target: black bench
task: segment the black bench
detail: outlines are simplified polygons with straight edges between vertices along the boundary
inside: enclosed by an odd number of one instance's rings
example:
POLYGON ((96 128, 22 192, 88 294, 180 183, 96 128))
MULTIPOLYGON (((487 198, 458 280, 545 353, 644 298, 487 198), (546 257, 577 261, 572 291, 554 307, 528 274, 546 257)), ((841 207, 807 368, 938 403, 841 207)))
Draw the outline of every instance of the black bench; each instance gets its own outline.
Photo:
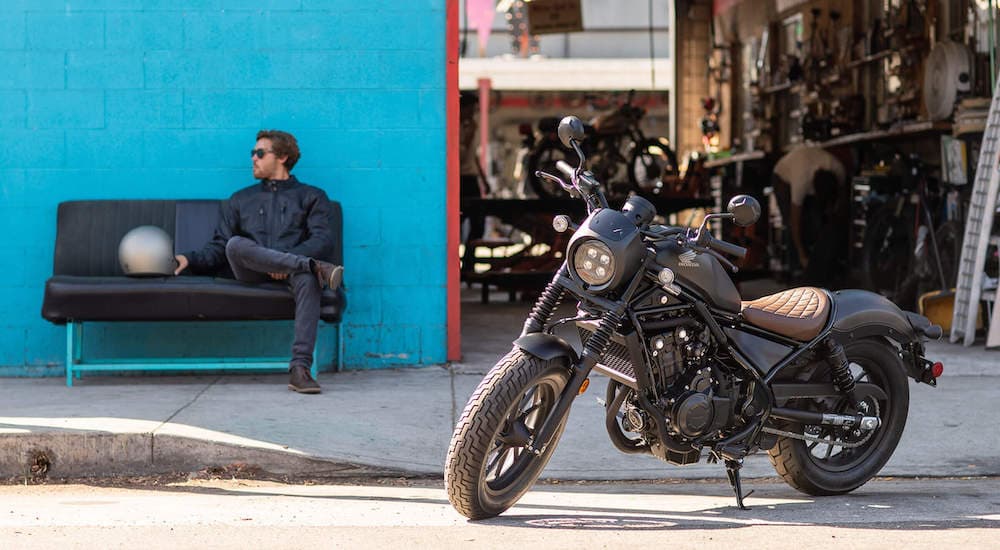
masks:
MULTIPOLYGON (((136 278, 124 276, 118 260, 118 244, 127 231, 141 225, 157 225, 174 237, 175 250, 181 252, 200 248, 210 240, 218 221, 220 200, 95 200, 63 202, 58 207, 53 275, 46 283, 42 315, 48 321, 67 326, 66 374, 69 387, 81 371, 272 369, 287 370, 288 358, 226 358, 206 359, 166 358, 89 362, 83 358, 82 333, 84 321, 200 321, 289 320, 294 318, 294 300, 285 283, 245 284, 232 279, 228 269, 214 276, 184 275, 177 277, 136 278)), ((321 304, 321 320, 338 326, 336 368, 340 368, 343 351, 341 320, 347 302, 344 289, 324 290, 321 304)), ((333 201, 330 228, 335 248, 332 262, 343 264, 342 211, 339 203, 333 201)), ((314 360, 313 375, 319 370, 314 360)))

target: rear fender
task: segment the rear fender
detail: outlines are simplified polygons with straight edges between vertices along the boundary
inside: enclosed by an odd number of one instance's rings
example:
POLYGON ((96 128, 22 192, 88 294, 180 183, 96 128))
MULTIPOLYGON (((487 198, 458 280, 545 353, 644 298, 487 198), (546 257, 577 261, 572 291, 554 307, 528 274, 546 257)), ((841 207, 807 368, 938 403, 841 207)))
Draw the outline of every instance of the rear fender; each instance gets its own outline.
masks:
POLYGON ((898 344, 908 375, 916 380, 927 383, 930 363, 923 356, 924 351, 923 338, 938 339, 941 335, 941 328, 930 323, 928 319, 915 313, 902 310, 886 298, 878 294, 862 290, 843 290, 832 293, 832 297, 835 303, 835 316, 830 333, 842 344, 861 339, 875 337, 885 338, 898 344))
POLYGON ((878 294, 862 290, 843 290, 831 293, 835 304, 835 317, 831 329, 835 337, 843 343, 853 340, 877 336, 886 337, 902 345, 915 341, 920 341, 905 312, 886 298, 878 294))

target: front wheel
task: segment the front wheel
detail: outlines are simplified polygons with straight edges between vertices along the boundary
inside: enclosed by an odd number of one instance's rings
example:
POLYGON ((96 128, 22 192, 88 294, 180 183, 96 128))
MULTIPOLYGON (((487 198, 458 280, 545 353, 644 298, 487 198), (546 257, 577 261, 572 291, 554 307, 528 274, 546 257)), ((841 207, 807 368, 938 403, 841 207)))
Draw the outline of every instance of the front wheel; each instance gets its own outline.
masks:
POLYGON ((548 415, 554 408, 569 378, 569 373, 563 360, 544 361, 516 347, 492 368, 473 393, 456 426, 447 456, 445 468, 445 484, 451 504, 462 514, 471 519, 482 519, 496 516, 508 509, 533 485, 551 456, 565 426, 566 418, 562 419, 554 435, 541 453, 536 455, 527 448, 530 442, 537 448, 544 442, 533 441, 548 415))
MULTIPOLYGON (((811 495, 834 495, 847 493, 859 487, 876 475, 890 458, 898 443, 904 429, 908 411, 909 390, 903 364, 894 349, 887 342, 876 340, 859 340, 844 346, 851 374, 857 383, 869 383, 877 386, 885 393, 886 399, 865 398, 860 404, 864 415, 878 417, 882 423, 875 430, 867 432, 836 426, 791 426, 789 430, 811 436, 812 440, 808 441, 787 437, 779 437, 775 446, 768 451, 776 472, 793 488, 811 495)), ((835 399, 797 400, 794 406, 825 413, 852 414, 858 413, 845 397, 835 399)), ((830 382, 828 368, 818 368, 811 380, 830 382)))

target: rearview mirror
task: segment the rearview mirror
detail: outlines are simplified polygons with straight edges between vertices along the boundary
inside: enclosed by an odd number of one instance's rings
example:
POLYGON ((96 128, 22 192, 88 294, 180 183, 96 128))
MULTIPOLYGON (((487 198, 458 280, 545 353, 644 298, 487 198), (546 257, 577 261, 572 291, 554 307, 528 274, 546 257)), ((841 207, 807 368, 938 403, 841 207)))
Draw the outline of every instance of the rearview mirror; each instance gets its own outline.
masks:
POLYGON ((733 220, 736 225, 743 227, 753 225, 760 218, 761 208, 759 202, 749 195, 737 195, 730 200, 727 207, 727 211, 733 215, 733 220))
POLYGON ((583 123, 575 116, 570 115, 563 118, 560 122, 558 128, 558 135, 563 145, 568 148, 572 147, 571 140, 582 142, 584 138, 585 134, 583 123))

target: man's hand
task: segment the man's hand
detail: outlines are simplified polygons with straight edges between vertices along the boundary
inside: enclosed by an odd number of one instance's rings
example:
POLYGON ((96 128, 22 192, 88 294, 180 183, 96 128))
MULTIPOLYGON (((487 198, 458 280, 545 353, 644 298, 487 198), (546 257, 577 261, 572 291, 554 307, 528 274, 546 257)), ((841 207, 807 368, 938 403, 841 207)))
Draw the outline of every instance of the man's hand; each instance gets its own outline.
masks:
POLYGON ((272 279, 277 280, 284 280, 288 278, 288 274, 286 273, 268 273, 268 274, 272 279))
POLYGON ((174 272, 175 276, 179 275, 182 271, 188 267, 189 263, 188 259, 183 255, 175 255, 175 259, 177 263, 177 266, 174 272))

